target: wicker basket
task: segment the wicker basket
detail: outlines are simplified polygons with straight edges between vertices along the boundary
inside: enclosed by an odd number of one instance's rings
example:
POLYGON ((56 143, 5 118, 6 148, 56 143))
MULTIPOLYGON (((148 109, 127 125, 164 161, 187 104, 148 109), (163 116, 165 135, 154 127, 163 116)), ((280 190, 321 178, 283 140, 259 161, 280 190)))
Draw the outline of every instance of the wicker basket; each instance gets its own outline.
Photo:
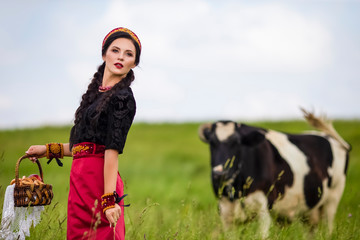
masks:
MULTIPOLYGON (((15 176, 14 199, 14 203, 15 207, 21 207, 36 206, 49 205, 53 197, 52 186, 39 181, 38 184, 31 183, 31 184, 28 183, 19 178, 19 168, 20 162, 24 159, 29 157, 28 155, 24 155, 17 161, 15 171, 15 176)), ((35 161, 37 163, 42 181, 44 180, 43 176, 43 172, 39 160, 35 161)))

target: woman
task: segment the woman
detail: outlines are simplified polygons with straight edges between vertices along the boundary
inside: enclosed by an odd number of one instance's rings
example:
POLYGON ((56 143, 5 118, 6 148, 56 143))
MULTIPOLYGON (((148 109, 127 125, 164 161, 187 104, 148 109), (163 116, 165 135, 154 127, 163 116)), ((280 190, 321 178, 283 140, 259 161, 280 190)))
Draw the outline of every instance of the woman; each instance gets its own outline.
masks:
POLYGON ((70 187, 68 205, 67 239, 124 239, 125 235, 123 196, 123 183, 118 172, 118 154, 122 153, 126 138, 134 117, 136 109, 136 103, 130 86, 134 78, 133 68, 137 66, 140 60, 141 46, 139 38, 131 30, 124 28, 116 28, 107 34, 103 41, 102 48, 102 55, 103 63, 95 74, 86 92, 82 97, 81 103, 75 114, 75 122, 70 134, 70 142, 65 144, 55 143, 31 146, 26 152, 33 161, 37 158, 47 156, 50 160, 54 158, 61 164, 58 158, 65 156, 73 156, 73 160, 70 175, 70 187))

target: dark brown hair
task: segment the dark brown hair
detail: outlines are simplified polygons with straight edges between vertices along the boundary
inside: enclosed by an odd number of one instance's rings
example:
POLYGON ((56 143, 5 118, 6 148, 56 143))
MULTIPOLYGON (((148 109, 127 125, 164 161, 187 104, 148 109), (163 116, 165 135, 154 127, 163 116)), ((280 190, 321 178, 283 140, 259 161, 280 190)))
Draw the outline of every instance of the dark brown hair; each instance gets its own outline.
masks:
MULTIPOLYGON (((97 97, 101 97, 102 99, 101 103, 96 108, 97 113, 95 117, 93 122, 95 123, 102 112, 104 108, 108 103, 112 95, 119 90, 129 87, 135 78, 133 70, 131 69, 126 76, 126 77, 116 84, 108 91, 100 94, 98 90, 99 86, 101 86, 105 67, 105 62, 103 62, 98 68, 93 77, 88 87, 87 91, 83 94, 81 102, 79 108, 76 110, 74 123, 76 124, 80 122, 83 116, 84 110, 91 104, 92 104, 97 97)), ((138 44, 128 33, 124 32, 116 32, 111 35, 106 41, 103 46, 102 51, 102 56, 105 56, 107 50, 113 41, 119 38, 125 38, 130 39, 133 43, 135 47, 136 51, 135 58, 135 64, 138 65, 140 61, 141 50, 138 44)))

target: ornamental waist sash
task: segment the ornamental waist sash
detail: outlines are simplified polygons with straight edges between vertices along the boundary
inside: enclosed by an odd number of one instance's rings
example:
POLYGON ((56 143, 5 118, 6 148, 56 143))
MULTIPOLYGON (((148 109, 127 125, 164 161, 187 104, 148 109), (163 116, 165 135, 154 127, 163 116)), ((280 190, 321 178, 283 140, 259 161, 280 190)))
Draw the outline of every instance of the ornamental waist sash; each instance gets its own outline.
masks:
POLYGON ((92 156, 100 157, 104 157, 105 150, 105 146, 103 145, 98 144, 90 142, 81 142, 83 143, 74 144, 72 151, 73 158, 75 159, 92 156))

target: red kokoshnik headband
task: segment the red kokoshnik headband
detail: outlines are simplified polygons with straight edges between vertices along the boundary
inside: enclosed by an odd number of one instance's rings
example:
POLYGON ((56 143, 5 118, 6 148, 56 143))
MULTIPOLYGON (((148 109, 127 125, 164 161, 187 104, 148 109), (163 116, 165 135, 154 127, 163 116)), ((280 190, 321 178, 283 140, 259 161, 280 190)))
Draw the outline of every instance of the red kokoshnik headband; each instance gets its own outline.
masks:
POLYGON ((107 39, 114 33, 119 32, 123 32, 128 33, 138 44, 141 51, 141 44, 139 39, 135 33, 128 29, 127 28, 119 27, 120 28, 116 28, 109 32, 105 37, 103 41, 102 46, 103 47, 107 39))

